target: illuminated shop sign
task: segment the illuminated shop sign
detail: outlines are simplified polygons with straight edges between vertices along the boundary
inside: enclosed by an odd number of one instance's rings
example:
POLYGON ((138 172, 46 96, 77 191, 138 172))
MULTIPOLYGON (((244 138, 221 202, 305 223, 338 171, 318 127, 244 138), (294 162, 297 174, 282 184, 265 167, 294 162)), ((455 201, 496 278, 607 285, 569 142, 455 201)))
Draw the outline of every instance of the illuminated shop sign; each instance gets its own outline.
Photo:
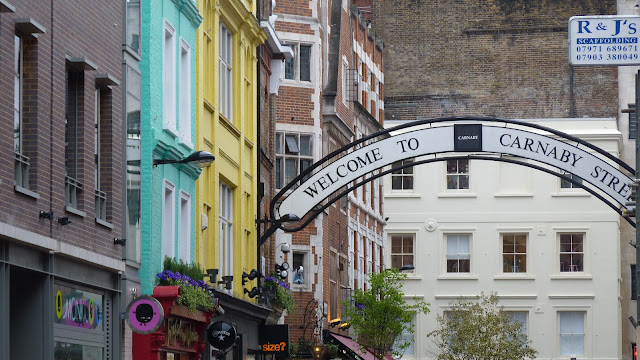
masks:
POLYGON ((102 330, 103 302, 103 295, 57 284, 54 284, 54 305, 55 309, 54 322, 60 324, 80 328, 89 329, 102 330))

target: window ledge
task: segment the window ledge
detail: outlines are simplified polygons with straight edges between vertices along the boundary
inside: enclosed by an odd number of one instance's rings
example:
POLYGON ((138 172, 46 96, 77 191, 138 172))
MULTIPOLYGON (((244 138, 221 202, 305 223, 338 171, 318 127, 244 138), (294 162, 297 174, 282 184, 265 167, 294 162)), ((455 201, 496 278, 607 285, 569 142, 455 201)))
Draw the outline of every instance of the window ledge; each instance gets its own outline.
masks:
POLYGON ((281 84, 281 86, 285 86, 306 88, 310 88, 310 89, 314 88, 314 85, 312 81, 301 81, 290 79, 284 79, 281 84))
POLYGON ((103 220, 98 218, 95 219, 95 220, 97 224, 101 225, 108 228, 112 230, 114 229, 114 225, 103 220))
POLYGON ((528 197, 532 197, 535 195, 532 193, 494 193, 493 197, 504 198, 515 198, 528 197))
POLYGON ((385 194, 384 196, 390 198, 420 198, 423 196, 419 193, 396 193, 392 192, 392 193, 385 194))
POLYGON ((440 198, 476 198, 477 194, 476 193, 466 192, 454 193, 456 192, 441 192, 436 195, 440 198))
POLYGON ((567 275, 563 274, 559 274, 555 275, 550 275, 551 280, 592 280, 592 275, 586 274, 567 275))
POLYGON ((291 288, 294 289, 296 289, 302 291, 311 291, 311 286, 310 286, 306 284, 291 284, 291 288))
POLYGON ((572 192, 566 191, 568 192, 556 192, 549 194, 553 197, 589 197, 592 195, 588 193, 583 191, 579 192, 572 192))
POLYGON ((405 280, 422 280, 422 276, 413 274, 407 274, 407 278, 406 276, 405 280))
POLYGON ((16 185, 15 184, 14 189, 15 191, 24 195, 31 197, 35 199, 39 199, 40 197, 38 193, 32 191, 20 186, 16 185))
POLYGON ((180 139, 179 143, 184 147, 189 150, 192 151, 194 150, 194 146, 191 140, 180 139))
POLYGON ((163 131, 164 133, 169 135, 173 137, 174 138, 179 138, 179 135, 176 129, 163 126, 163 131))
POLYGON ((494 276, 494 280, 535 280, 535 275, 530 275, 526 274, 520 275, 521 274, 513 275, 506 274, 502 274, 500 275, 496 275, 494 276))
POLYGON ((478 275, 476 274, 453 275, 449 274, 444 274, 446 275, 441 275, 437 277, 437 280, 478 280, 478 275))
POLYGON ((78 216, 82 217, 86 217, 86 212, 82 211, 67 205, 66 207, 65 205, 65 211, 78 216))

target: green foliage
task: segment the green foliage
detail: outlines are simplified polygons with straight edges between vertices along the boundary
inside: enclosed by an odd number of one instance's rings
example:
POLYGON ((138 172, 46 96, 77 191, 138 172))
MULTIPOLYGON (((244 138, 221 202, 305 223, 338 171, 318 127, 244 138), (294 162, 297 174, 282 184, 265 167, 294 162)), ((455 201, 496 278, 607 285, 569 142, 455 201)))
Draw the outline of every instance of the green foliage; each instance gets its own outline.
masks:
POLYGON ((288 284, 282 281, 275 277, 275 273, 265 277, 262 290, 272 294, 270 301, 272 305, 281 309, 286 309, 289 314, 293 313, 295 305, 292 293, 288 284))
POLYGON ((180 259, 165 257, 163 264, 163 270, 168 270, 173 272, 188 276, 192 279, 197 281, 204 279, 204 270, 196 263, 184 263, 182 259, 180 259))
POLYGON ((176 302, 179 304, 185 306, 193 313, 197 310, 212 311, 216 308, 216 302, 214 294, 207 284, 203 280, 204 276, 203 271, 197 264, 185 264, 182 260, 178 261, 167 257, 164 262, 164 271, 156 275, 157 285, 179 286, 181 295, 176 302))
POLYGON ((181 295, 177 302, 179 304, 188 307, 191 312, 195 312, 196 310, 213 311, 215 308, 215 304, 212 297, 210 295, 206 290, 200 287, 196 287, 182 284, 180 285, 181 295))
POLYGON ((419 299, 414 299, 410 305, 403 298, 404 294, 402 288, 406 274, 401 273, 396 269, 386 269, 379 273, 369 273, 369 287, 366 292, 360 289, 354 291, 352 302, 343 302, 343 309, 342 316, 347 319, 352 328, 361 347, 369 349, 377 359, 383 359, 385 355, 390 353, 399 358, 411 343, 407 341, 396 341, 403 331, 414 333, 412 319, 416 314, 429 312, 429 304, 419 299))
POLYGON ((480 300, 475 302, 458 299, 444 316, 438 316, 439 329, 427 334, 433 340, 440 352, 437 356, 437 360, 474 360, 478 359, 505 360, 518 360, 536 357, 537 351, 532 348, 520 323, 512 320, 508 313, 498 306, 498 297, 494 292, 488 296, 482 293, 480 300))

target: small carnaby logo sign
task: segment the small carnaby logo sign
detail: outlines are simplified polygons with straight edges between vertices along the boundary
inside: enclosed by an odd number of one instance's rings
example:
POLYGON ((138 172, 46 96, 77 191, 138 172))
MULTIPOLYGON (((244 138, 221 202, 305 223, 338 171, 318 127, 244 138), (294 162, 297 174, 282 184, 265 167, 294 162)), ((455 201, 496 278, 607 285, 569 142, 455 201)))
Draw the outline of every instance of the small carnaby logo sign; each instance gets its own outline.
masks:
POLYGON ((454 150, 463 152, 468 151, 482 151, 482 124, 454 124, 454 150))

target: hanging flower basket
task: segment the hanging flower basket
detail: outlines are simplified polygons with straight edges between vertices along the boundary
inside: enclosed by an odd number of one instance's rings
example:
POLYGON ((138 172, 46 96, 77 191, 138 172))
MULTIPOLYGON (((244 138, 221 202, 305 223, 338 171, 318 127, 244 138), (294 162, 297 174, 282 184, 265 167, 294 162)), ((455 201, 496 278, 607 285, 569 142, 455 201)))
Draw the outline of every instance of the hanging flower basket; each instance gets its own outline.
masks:
POLYGON ((289 285, 273 276, 265 276, 262 290, 269 303, 273 307, 288 311, 288 313, 292 313, 294 309, 294 300, 289 285))

